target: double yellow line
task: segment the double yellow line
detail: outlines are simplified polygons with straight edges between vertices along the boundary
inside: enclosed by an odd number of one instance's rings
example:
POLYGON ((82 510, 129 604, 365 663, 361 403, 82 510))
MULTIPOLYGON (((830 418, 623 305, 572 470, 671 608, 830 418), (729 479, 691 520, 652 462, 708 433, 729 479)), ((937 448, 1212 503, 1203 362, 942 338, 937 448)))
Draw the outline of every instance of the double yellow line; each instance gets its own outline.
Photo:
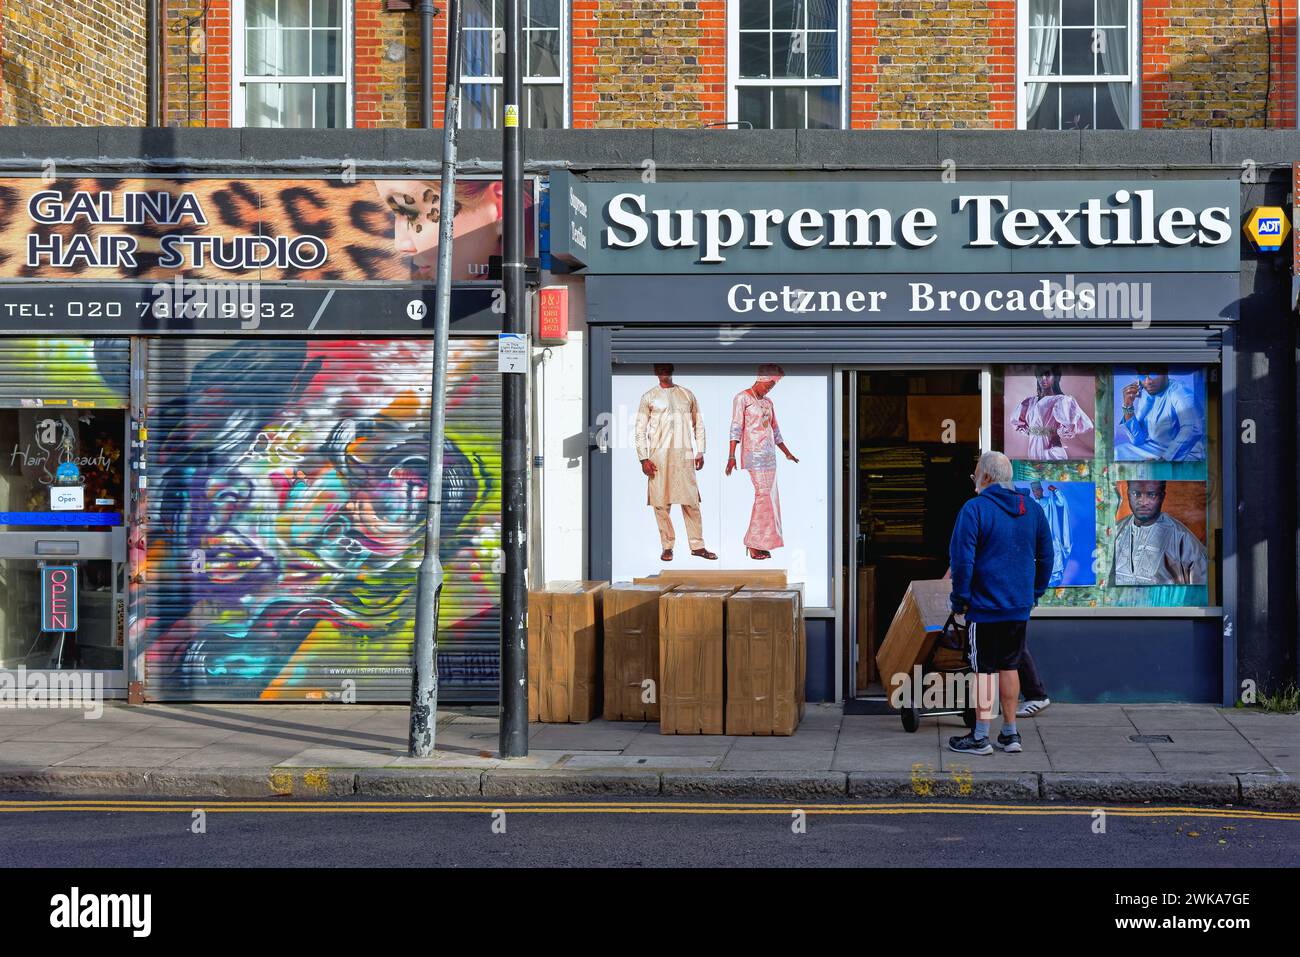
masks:
POLYGON ((808 815, 928 815, 1091 816, 1100 809, 1109 816, 1141 818, 1186 817, 1300 822, 1300 811, 1278 811, 1237 808, 1213 808, 1182 806, 1029 805, 935 802, 866 804, 856 803, 739 803, 632 801, 613 802, 527 801, 508 799, 493 802, 477 799, 462 801, 309 801, 286 799, 244 800, 194 800, 114 799, 18 800, 0 801, 0 813, 102 812, 113 813, 182 813, 200 809, 207 813, 377 814, 490 814, 497 811, 526 814, 684 814, 717 816, 734 815, 790 815, 798 810, 808 815))

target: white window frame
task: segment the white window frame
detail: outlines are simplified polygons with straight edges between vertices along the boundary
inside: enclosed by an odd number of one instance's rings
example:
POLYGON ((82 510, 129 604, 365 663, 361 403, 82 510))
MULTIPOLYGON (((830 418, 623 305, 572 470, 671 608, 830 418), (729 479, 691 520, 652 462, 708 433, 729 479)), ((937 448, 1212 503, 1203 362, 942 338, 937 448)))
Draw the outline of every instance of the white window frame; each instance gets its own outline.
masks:
MULTIPOLYGON (((560 68, 558 77, 529 77, 525 75, 521 76, 523 102, 520 109, 525 112, 523 129, 536 129, 527 123, 528 86, 560 86, 562 95, 562 129, 571 128, 571 98, 572 84, 570 55, 571 37, 571 0, 560 0, 560 68)), ((458 112, 458 120, 464 130, 464 88, 468 85, 490 85, 500 88, 504 80, 503 76, 472 76, 465 73, 464 68, 467 60, 463 44, 460 59, 462 66, 460 82, 461 96, 461 108, 458 112)), ((527 0, 521 0, 520 16, 526 20, 527 0)), ((469 34, 462 19, 462 45, 469 34)), ((500 129, 499 109, 494 116, 496 123, 493 129, 500 129)), ((501 25, 493 28, 493 33, 503 33, 505 28, 501 25)), ((526 58, 525 50, 520 50, 521 69, 526 58)))
POLYGON ((282 83, 344 84, 344 123, 339 128, 353 128, 354 73, 353 63, 355 39, 353 29, 353 0, 340 0, 342 8, 341 61, 341 75, 322 77, 248 77, 245 73, 246 0, 231 0, 230 32, 231 36, 231 127, 245 127, 246 105, 245 84, 265 82, 282 83))
POLYGON ((779 86, 804 87, 837 86, 840 91, 840 129, 847 129, 849 116, 848 78, 848 56, 849 0, 837 0, 837 52, 838 76, 837 80, 776 78, 761 79, 741 78, 739 74, 739 0, 727 0, 727 95, 726 112, 728 124, 738 124, 738 89, 743 86, 775 87, 779 86))
MULTIPOLYGON (((1016 90, 1017 129, 1025 130, 1027 126, 1025 86, 1030 82, 1054 82, 1103 83, 1118 82, 1114 76, 1100 75, 1093 76, 1077 75, 1050 77, 1029 77, 1028 72, 1028 25, 1029 0, 1019 0, 1017 7, 1016 49, 1017 53, 1016 90)), ((1141 129, 1141 87, 1140 0, 1129 0, 1129 22, 1128 26, 1129 48, 1129 70, 1128 81, 1131 90, 1129 123, 1128 130, 1141 129)))

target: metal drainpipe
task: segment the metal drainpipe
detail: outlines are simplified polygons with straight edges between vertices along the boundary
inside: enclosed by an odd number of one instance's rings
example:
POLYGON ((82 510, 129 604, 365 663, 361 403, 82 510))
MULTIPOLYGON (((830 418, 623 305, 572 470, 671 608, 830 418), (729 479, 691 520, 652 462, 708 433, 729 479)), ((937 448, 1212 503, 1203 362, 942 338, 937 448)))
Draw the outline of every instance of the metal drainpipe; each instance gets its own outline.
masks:
POLYGON ((160 6, 166 0, 150 0, 147 4, 146 67, 146 103, 145 118, 147 126, 160 126, 160 104, 159 81, 162 72, 160 61, 160 6))
POLYGON ((432 0, 421 0, 419 7, 421 22, 421 125, 423 129, 430 130, 434 128, 434 113, 432 99, 433 19, 437 12, 432 0))

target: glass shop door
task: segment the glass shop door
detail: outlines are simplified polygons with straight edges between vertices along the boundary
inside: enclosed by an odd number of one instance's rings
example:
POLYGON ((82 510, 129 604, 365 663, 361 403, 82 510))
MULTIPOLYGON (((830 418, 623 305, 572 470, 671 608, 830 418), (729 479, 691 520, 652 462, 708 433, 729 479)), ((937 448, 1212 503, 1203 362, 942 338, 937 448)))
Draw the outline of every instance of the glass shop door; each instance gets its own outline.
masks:
POLYGON ((49 406, 0 409, 0 669, 103 671, 105 690, 125 689, 125 634, 127 543, 127 413, 126 409, 49 406))

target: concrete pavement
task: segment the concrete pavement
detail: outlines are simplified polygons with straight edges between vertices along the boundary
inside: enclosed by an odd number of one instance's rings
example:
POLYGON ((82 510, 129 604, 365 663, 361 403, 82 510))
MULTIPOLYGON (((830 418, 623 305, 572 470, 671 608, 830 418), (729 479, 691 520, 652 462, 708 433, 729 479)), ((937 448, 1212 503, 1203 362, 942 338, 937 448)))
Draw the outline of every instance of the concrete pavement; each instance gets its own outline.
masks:
POLYGON ((661 736, 653 723, 595 721, 581 725, 532 725, 527 759, 498 759, 496 708, 463 707, 439 711, 436 756, 425 760, 406 757, 407 708, 401 706, 280 704, 131 706, 110 702, 97 720, 75 710, 0 709, 0 792, 60 794, 260 797, 273 795, 540 796, 597 794, 762 797, 954 798, 1121 803, 1151 801, 1300 808, 1300 716, 1189 705, 1054 705, 1035 719, 1020 719, 1024 753, 971 757, 946 750, 947 736, 965 731, 956 717, 922 718, 920 730, 909 735, 895 716, 844 715, 837 705, 810 705, 798 731, 791 737, 661 736))

